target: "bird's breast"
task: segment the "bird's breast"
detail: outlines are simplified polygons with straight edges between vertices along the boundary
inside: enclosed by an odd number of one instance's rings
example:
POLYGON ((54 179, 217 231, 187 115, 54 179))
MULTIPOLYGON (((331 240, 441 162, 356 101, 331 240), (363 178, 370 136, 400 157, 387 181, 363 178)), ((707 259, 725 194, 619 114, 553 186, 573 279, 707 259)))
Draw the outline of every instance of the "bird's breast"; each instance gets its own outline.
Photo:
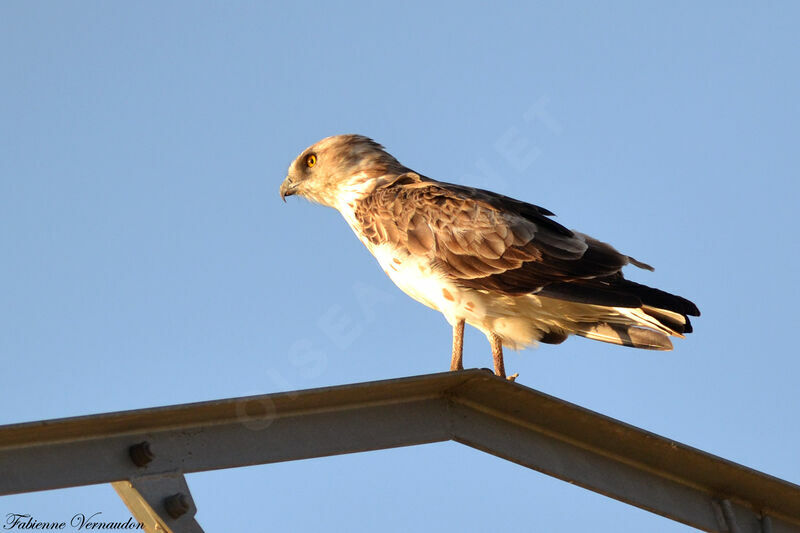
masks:
POLYGON ((431 259, 423 256, 411 254, 409 250, 391 243, 375 244, 365 237, 355 216, 355 205, 345 203, 338 209, 353 230, 356 235, 377 260, 383 270, 400 289, 415 300, 435 310, 442 312, 451 325, 462 318, 473 324, 480 324, 492 312, 489 308, 493 305, 486 295, 475 290, 459 286, 437 269, 431 259))
POLYGON ((466 319, 470 322, 481 319, 486 314, 486 303, 483 295, 474 290, 458 286, 437 270, 428 258, 414 255, 405 250, 385 244, 376 246, 372 245, 368 246, 384 271, 397 286, 415 300, 431 308, 442 312, 451 324, 461 319, 466 319))

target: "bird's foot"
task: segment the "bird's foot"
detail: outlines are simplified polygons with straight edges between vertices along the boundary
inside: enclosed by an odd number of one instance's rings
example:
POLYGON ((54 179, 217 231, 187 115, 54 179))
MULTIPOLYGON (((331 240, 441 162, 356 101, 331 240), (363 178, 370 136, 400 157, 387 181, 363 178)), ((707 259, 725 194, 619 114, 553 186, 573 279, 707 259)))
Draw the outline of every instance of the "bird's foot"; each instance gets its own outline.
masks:
POLYGON ((515 382, 516 379, 519 375, 519 373, 515 373, 512 375, 507 377, 506 379, 511 382, 515 382))

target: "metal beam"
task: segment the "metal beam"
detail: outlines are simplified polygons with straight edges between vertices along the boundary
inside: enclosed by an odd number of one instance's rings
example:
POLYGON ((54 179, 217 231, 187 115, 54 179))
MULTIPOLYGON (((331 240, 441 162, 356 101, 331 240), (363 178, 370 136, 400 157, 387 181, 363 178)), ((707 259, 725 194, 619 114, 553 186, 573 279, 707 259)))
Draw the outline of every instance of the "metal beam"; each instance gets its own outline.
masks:
POLYGON ((147 476, 136 477, 129 481, 118 481, 111 484, 138 523, 143 524, 146 532, 173 533, 204 533, 194 517, 197 511, 184 476, 179 473, 167 473, 147 476))
MULTIPOLYGON (((800 532, 800 487, 620 422, 479 370, 471 370, 343 386, 4 426, 0 428, 0 495, 107 482, 133 481, 194 472, 453 440, 703 530, 719 532, 800 532)), ((162 503, 163 490, 154 501, 162 503)))

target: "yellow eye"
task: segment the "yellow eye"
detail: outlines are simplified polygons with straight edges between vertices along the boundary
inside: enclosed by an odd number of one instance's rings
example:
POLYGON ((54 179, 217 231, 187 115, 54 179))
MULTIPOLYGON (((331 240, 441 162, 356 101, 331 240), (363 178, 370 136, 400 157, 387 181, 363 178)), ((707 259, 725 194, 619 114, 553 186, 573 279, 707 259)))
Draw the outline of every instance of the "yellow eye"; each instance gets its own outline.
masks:
POLYGON ((317 159, 315 155, 311 154, 312 155, 307 156, 306 162, 308 167, 313 167, 316 163, 317 159))

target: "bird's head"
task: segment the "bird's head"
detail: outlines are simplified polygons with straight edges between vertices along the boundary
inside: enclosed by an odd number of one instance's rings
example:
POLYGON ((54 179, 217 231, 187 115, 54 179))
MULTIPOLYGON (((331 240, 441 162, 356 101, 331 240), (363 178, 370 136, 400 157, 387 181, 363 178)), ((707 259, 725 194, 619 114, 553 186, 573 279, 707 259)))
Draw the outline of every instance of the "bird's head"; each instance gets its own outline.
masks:
POLYGON ((285 202, 285 196, 298 195, 315 202, 338 209, 342 204, 364 196, 373 191, 383 180, 409 171, 383 149, 381 145, 364 136, 348 134, 328 137, 305 149, 290 165, 285 179, 280 187, 280 195, 285 202))

